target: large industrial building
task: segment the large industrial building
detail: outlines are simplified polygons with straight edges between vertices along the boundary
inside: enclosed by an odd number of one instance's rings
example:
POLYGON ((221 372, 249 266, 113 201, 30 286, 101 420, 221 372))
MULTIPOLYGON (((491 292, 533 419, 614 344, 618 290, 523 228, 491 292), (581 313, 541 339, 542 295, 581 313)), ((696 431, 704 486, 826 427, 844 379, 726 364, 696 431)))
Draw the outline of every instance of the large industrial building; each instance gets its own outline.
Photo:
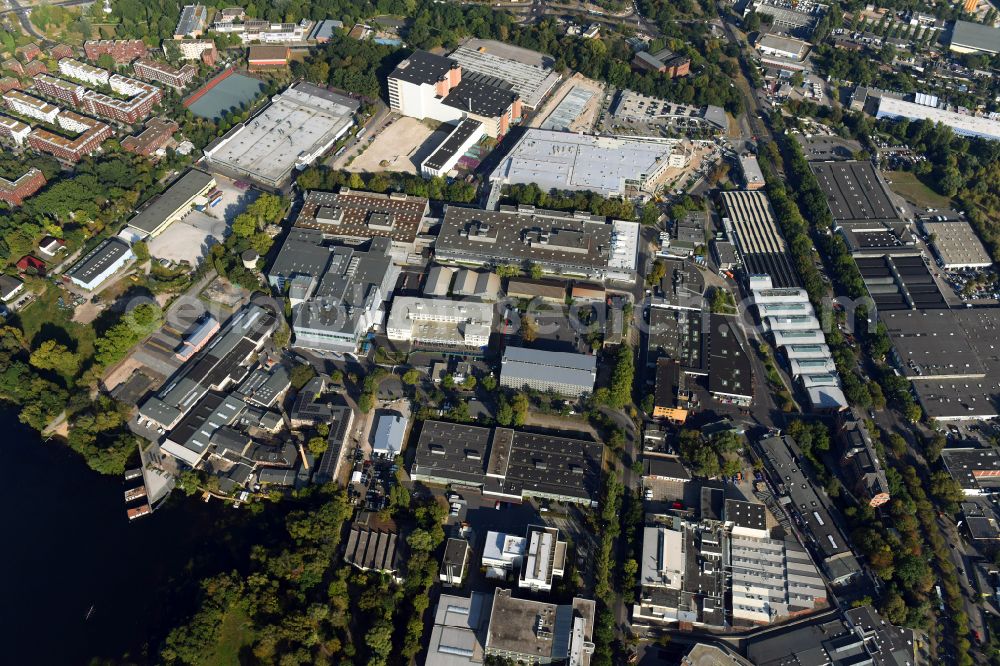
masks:
POLYGON ((951 51, 962 54, 969 53, 979 53, 989 55, 1000 53, 1000 29, 989 25, 961 20, 955 20, 953 27, 949 47, 951 51))
POLYGON ((790 260, 785 241, 778 228, 774 212, 764 191, 730 191, 721 193, 725 209, 725 217, 734 232, 733 240, 741 256, 743 268, 750 275, 769 275, 774 287, 792 287, 798 285, 798 278, 790 260))
POLYGON ((172 223, 184 217, 199 200, 204 198, 216 185, 216 178, 196 169, 191 169, 173 183, 162 193, 128 222, 128 226, 139 239, 155 237, 161 233, 172 223))
POLYGON ((885 118, 894 119, 925 120, 935 123, 940 123, 951 128, 954 133, 963 136, 973 137, 991 140, 1000 140, 1000 120, 953 111, 887 96, 882 96, 879 101, 876 117, 880 119, 885 118))
POLYGON ((302 206, 293 226, 321 231, 324 237, 346 244, 360 244, 375 238, 388 238, 391 242, 391 250, 395 259, 402 264, 416 249, 416 238, 426 230, 425 219, 429 211, 427 198, 397 193, 382 194, 341 188, 339 192, 307 191, 302 206))
POLYGON ((982 243, 969 223, 963 219, 946 219, 943 215, 936 219, 926 219, 919 222, 924 233, 929 239, 939 265, 943 268, 950 270, 970 268, 987 268, 994 263, 982 243))
POLYGON ((690 160, 689 152, 681 140, 673 139, 599 136, 529 128, 491 174, 490 181, 506 184, 535 184, 543 190, 591 191, 607 197, 654 193, 664 179, 667 169, 685 167, 690 160))
POLYGON ((994 418, 1000 414, 1000 363, 995 348, 996 340, 1000 338, 1000 311, 993 308, 962 308, 958 309, 903 309, 890 311, 882 310, 879 315, 893 344, 893 360, 902 373, 912 381, 915 392, 925 415, 938 420, 956 420, 994 418))
POLYGON ((90 291, 98 287, 135 257, 129 245, 120 239, 116 238, 107 238, 65 272, 65 276, 80 288, 90 291))
POLYGON ((399 272, 390 255, 390 241, 385 238, 373 238, 367 251, 341 246, 331 246, 326 243, 321 232, 313 229, 292 228, 268 273, 269 284, 280 293, 287 293, 293 308, 294 347, 337 352, 355 352, 364 336, 374 327, 380 325, 385 316, 385 303, 390 297, 399 272))
POLYGON ((867 161, 810 162, 810 167, 826 197, 833 218, 837 223, 878 222, 893 224, 900 220, 892 200, 892 196, 880 175, 871 162, 867 161))
POLYGON ((508 346, 504 351, 501 367, 500 385, 519 390, 525 387, 542 392, 551 391, 560 395, 576 398, 581 398, 592 393, 596 377, 596 356, 585 354, 546 351, 513 346, 508 346))
POLYGON ((522 117, 522 103, 520 97, 511 84, 490 74, 467 71, 456 60, 424 51, 416 51, 403 61, 388 75, 389 106, 396 112, 421 120, 427 118, 451 124, 467 117, 481 122, 484 133, 492 137, 504 136, 522 117))
POLYGON ((592 278, 630 281, 635 278, 639 231, 637 223, 607 219, 587 213, 569 213, 536 209, 532 206, 502 207, 497 211, 448 206, 434 248, 435 258, 440 262, 451 262, 476 266, 493 266, 506 263, 538 265, 546 273, 592 278))
POLYGON ((412 480, 445 485, 453 484, 480 487, 485 498, 518 503, 527 497, 596 506, 599 498, 604 447, 602 443, 551 435, 543 435, 498 428, 433 421, 424 421, 410 472, 412 480))
POLYGON ((241 123, 204 149, 206 163, 212 167, 230 175, 247 178, 267 188, 280 189, 287 185, 293 168, 309 166, 328 150, 354 123, 353 115, 359 107, 359 102, 308 83, 298 83, 273 97, 270 105, 246 123, 241 123))

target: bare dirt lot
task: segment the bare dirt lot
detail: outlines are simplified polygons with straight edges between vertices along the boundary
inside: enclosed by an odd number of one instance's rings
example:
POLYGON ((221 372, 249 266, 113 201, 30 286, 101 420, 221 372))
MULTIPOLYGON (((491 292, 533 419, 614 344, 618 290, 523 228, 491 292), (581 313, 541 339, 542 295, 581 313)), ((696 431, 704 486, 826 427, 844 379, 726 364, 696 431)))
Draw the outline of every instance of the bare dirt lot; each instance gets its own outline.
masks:
POLYGON ((437 147, 447 134, 449 128, 435 130, 427 123, 408 117, 400 117, 376 136, 361 155, 344 168, 351 172, 377 172, 381 171, 417 174, 421 162, 437 147))

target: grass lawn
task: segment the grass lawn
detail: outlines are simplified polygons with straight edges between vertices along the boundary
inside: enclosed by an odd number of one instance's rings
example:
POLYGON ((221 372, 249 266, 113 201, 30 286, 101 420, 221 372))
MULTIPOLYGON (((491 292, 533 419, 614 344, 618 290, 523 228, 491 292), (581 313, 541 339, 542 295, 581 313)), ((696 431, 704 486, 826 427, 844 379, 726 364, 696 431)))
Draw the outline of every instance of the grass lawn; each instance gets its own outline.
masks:
POLYGON ((89 326, 71 321, 73 310, 58 307, 57 301, 61 294, 65 300, 71 299, 71 294, 45 281, 44 291, 30 304, 18 313, 27 340, 30 344, 41 333, 40 339, 55 339, 64 343, 67 337, 75 343, 77 352, 83 360, 93 356, 95 336, 93 329, 89 326))
POLYGON ((916 177, 912 172, 900 171, 885 172, 885 178, 890 184, 891 189, 913 204, 926 208, 936 208, 941 209, 951 207, 950 199, 933 191, 916 177))
POLYGON ((248 627, 249 620, 241 608, 237 605, 230 608, 223 619, 219 640, 215 647, 214 652, 202 662, 203 666, 239 666, 240 662, 239 655, 242 648, 251 643, 252 637, 248 627))

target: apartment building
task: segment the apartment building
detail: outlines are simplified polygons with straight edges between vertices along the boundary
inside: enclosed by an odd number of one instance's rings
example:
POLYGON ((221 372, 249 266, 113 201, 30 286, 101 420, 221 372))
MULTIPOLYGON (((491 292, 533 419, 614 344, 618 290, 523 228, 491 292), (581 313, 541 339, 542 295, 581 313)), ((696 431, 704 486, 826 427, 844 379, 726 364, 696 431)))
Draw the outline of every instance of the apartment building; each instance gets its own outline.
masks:
POLYGON ((191 82, 197 73, 197 67, 190 64, 177 68, 167 63, 146 58, 142 58, 133 63, 133 69, 136 76, 142 80, 159 82, 181 91, 191 82))
POLYGON ((84 52, 88 60, 95 61, 102 55, 109 54, 118 65, 146 56, 147 50, 145 43, 137 38, 132 40, 89 40, 84 43, 84 52))
POLYGON ((32 195, 47 183, 41 171, 33 167, 24 174, 13 181, 0 177, 0 199, 12 205, 18 206, 22 204, 24 199, 32 195))
POLYGON ((65 58, 59 61, 58 65, 60 73, 70 78, 96 86, 105 86, 109 84, 110 73, 106 70, 79 61, 72 58, 65 58))

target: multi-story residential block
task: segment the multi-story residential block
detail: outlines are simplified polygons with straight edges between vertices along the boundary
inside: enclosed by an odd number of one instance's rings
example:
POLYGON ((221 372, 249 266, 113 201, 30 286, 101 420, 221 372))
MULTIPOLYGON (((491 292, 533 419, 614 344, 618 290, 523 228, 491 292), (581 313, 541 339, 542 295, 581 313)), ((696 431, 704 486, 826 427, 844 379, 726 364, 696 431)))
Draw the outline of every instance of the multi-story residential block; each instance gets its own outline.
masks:
POLYGON ((59 70, 64 76, 96 86, 101 86, 108 85, 110 74, 108 71, 79 61, 71 58, 65 58, 59 61, 59 70))
POLYGON ((54 105, 16 90, 11 90, 3 95, 4 104, 9 109, 17 114, 46 122, 54 125, 60 109, 54 105))
POLYGON ((16 145, 20 146, 24 144, 31 130, 30 126, 16 119, 0 115, 0 135, 11 139, 16 145))
POLYGON ((115 62, 119 64, 126 63, 146 55, 147 48, 143 40, 136 39, 132 40, 89 40, 84 43, 84 49, 87 60, 95 61, 102 55, 110 55, 115 62))
POLYGON ((70 58, 74 56, 74 51, 72 47, 66 44, 57 44, 48 52, 51 58, 57 61, 64 58, 70 58))
POLYGON ((86 132, 94 126, 94 120, 67 110, 62 110, 56 119, 58 126, 63 129, 75 134, 86 132))
POLYGON ((34 78, 35 83, 34 86, 37 91, 47 96, 56 98, 74 106, 80 105, 88 89, 81 84, 68 81, 51 76, 47 74, 41 74, 34 78))
POLYGON ((46 180, 41 171, 33 167, 24 174, 13 181, 0 177, 0 199, 12 205, 20 206, 24 199, 30 196, 46 184, 46 180))
POLYGON ((9 71, 22 76, 25 74, 24 65, 18 60, 14 58, 8 58, 2 62, 2 68, 9 71))
POLYGON ((188 85, 197 73, 197 67, 189 64, 177 68, 166 63, 142 57, 133 64, 135 75, 139 78, 149 81, 157 81, 178 90, 182 89, 188 85))
POLYGON ((110 77, 109 84, 113 91, 122 95, 130 95, 131 99, 125 100, 113 97, 94 91, 88 91, 84 98, 83 108, 93 114, 128 124, 132 124, 148 116, 155 105, 161 101, 162 93, 159 88, 143 82, 116 74, 110 77))
MULTIPOLYGON (((169 43, 176 47, 182 60, 205 60, 205 53, 217 53, 214 42, 210 40, 176 40, 169 43)), ((169 56, 167 43, 165 40, 164 45, 164 52, 169 56)), ((211 60, 214 62, 214 55, 211 60)))
MULTIPOLYGON (((28 135, 28 144, 36 150, 50 154, 65 162, 74 163, 86 156, 100 149, 101 143, 112 136, 113 132, 107 124, 72 114, 71 118, 76 122, 89 123, 89 128, 74 139, 69 139, 44 129, 37 128, 28 135)), ((67 115, 72 112, 62 112, 67 115)))
POLYGON ((42 55, 42 50, 36 43, 30 43, 19 47, 15 51, 15 55, 20 58, 25 62, 30 62, 38 58, 42 55))

